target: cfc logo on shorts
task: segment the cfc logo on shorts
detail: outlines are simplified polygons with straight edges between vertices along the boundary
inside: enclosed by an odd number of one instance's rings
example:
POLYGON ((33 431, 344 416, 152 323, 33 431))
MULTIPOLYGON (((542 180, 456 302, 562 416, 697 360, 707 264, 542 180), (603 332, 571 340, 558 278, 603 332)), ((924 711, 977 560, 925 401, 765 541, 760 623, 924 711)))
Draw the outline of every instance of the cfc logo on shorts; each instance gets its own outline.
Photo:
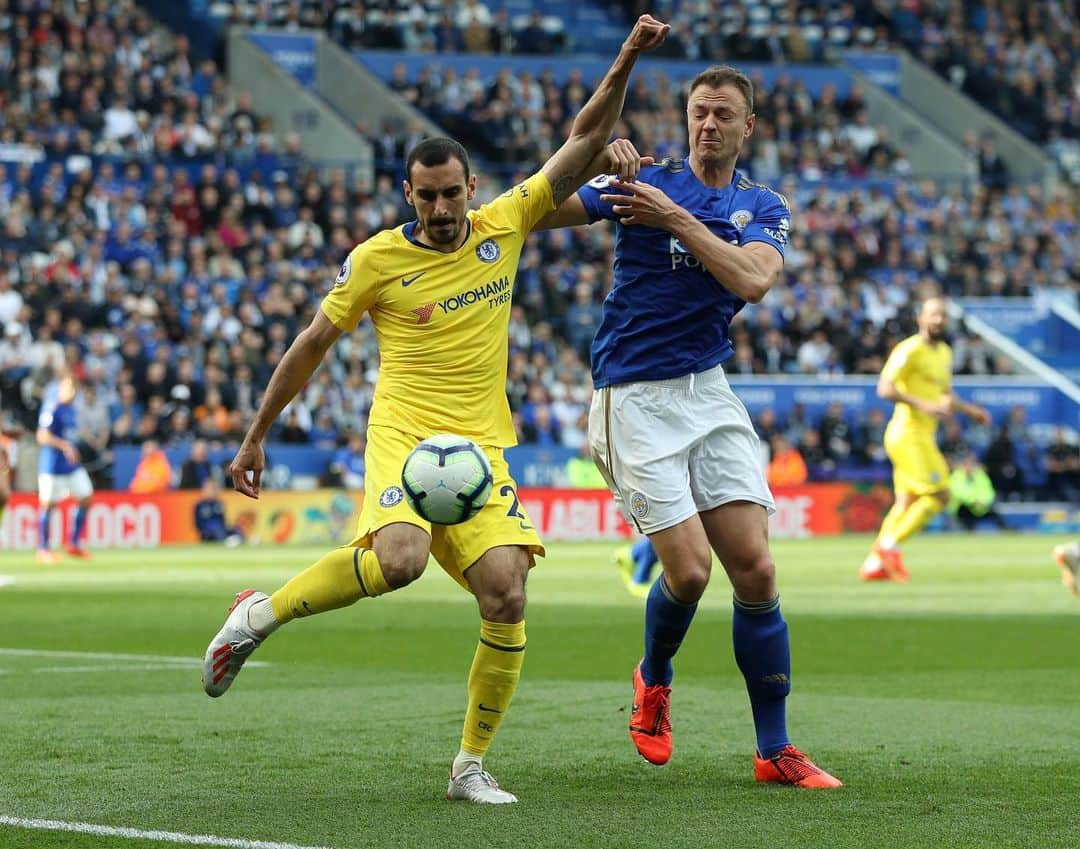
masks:
POLYGON ((379 505, 385 508, 391 508, 402 502, 404 495, 403 490, 397 486, 391 486, 384 490, 379 497, 379 505))
POLYGON ((649 503, 645 495, 641 491, 636 491, 631 494, 629 502, 630 508, 632 513, 639 518, 643 518, 649 513, 649 503))
POLYGON ((492 263, 499 259, 501 252, 497 243, 492 239, 486 239, 477 246, 476 250, 476 254, 479 259, 486 263, 492 263))

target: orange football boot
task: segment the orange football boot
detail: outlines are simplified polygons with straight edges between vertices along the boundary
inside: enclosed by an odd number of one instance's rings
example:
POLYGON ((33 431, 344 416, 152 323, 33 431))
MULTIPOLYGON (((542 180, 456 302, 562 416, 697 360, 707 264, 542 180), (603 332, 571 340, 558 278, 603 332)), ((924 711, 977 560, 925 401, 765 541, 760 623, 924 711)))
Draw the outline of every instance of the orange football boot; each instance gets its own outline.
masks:
POLYGON ((785 784, 808 789, 822 789, 842 787, 842 782, 818 767, 803 753, 790 744, 767 760, 755 752, 754 763, 755 781, 785 784))
POLYGON ((82 559, 90 559, 91 557, 90 553, 77 545, 68 544, 64 546, 64 551, 70 556, 82 559))
POLYGON ((663 685, 646 685, 641 674, 640 662, 635 668, 633 677, 634 695, 629 722, 630 735, 639 753, 649 762, 656 765, 662 765, 668 762, 672 754, 673 747, 670 717, 670 698, 671 688, 663 685))
POLYGON ((902 583, 907 582, 910 578, 910 574, 904 565, 902 555, 899 549, 886 549, 880 548, 875 551, 881 559, 883 567, 891 580, 902 583))
POLYGON ((36 553, 36 561, 41 564, 50 565, 56 564, 60 562, 62 558, 60 555, 48 549, 38 549, 36 553))

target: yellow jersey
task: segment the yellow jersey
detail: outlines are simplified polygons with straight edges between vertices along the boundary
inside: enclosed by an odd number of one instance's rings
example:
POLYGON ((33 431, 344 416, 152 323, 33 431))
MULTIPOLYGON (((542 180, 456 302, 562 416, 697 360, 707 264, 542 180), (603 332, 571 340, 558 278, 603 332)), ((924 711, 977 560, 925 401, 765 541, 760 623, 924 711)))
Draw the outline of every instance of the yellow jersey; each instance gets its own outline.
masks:
POLYGON ((353 332, 365 311, 371 314, 380 353, 380 368, 368 424, 390 426, 422 438, 440 432, 456 432, 482 445, 505 447, 517 443, 506 394, 509 316, 518 261, 526 237, 538 220, 555 209, 550 183, 540 171, 491 202, 466 213, 467 237, 459 249, 448 254, 422 244, 412 236, 416 222, 379 233, 351 250, 320 309, 342 331, 353 332))
MULTIPOLYGON (((917 334, 898 343, 890 354, 882 370, 882 376, 891 380, 901 392, 925 401, 937 401, 951 391, 952 353, 950 346, 946 342, 928 343, 917 334)), ((936 430, 938 419, 907 404, 901 402, 896 404, 889 426, 934 434, 936 430)))

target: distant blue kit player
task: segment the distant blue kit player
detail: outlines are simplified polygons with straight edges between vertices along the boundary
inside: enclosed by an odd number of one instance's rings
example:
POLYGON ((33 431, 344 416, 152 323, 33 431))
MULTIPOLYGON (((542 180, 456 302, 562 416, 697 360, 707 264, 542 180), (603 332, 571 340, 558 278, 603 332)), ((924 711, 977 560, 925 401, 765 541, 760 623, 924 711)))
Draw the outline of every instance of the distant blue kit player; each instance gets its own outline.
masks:
POLYGON ((68 542, 63 549, 70 555, 86 559, 90 556, 80 545, 93 492, 91 480, 81 463, 77 446, 77 416, 74 404, 76 386, 72 377, 64 377, 58 383, 55 396, 44 403, 40 414, 36 436, 39 447, 39 545, 37 556, 39 562, 47 564, 57 562, 57 556, 50 548, 50 522, 52 510, 67 497, 74 497, 78 503, 68 542))

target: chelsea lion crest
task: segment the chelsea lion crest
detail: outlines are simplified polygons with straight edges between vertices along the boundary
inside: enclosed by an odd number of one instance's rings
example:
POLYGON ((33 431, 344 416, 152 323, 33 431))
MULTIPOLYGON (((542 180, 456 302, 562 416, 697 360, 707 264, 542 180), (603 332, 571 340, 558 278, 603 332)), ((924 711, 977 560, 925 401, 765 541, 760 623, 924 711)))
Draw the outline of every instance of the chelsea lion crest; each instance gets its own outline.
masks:
POLYGON ((754 216, 750 210, 745 209, 741 209, 732 213, 729 219, 732 225, 740 232, 753 221, 754 216))
POLYGON ((476 254, 479 259, 486 263, 492 263, 499 259, 501 252, 497 243, 492 239, 486 239, 477 246, 476 250, 476 254))
POLYGON ((393 507, 402 502, 404 495, 403 490, 397 486, 391 486, 384 490, 379 497, 379 503, 381 507, 388 508, 393 507))

